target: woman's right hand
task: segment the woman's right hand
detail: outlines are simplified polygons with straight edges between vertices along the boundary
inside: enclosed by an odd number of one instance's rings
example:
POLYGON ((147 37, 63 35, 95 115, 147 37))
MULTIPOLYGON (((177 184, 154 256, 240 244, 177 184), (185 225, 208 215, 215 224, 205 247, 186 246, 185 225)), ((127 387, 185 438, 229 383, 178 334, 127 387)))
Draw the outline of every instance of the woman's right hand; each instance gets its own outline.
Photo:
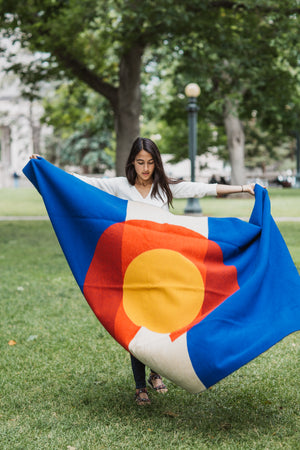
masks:
POLYGON ((33 154, 29 156, 29 159, 39 159, 37 158, 42 157, 38 154, 33 154))

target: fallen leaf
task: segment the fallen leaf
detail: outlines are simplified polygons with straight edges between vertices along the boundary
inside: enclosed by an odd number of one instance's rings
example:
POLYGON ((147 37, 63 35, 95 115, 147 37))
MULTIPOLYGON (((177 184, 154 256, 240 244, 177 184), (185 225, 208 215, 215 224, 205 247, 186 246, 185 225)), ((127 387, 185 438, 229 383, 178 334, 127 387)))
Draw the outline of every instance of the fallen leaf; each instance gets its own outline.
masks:
POLYGON ((17 344, 17 342, 13 340, 10 340, 8 343, 8 345, 12 346, 17 344))
POLYGON ((220 427, 221 429, 228 430, 231 428, 231 424, 226 422, 225 422, 221 424, 220 427))
POLYGON ((174 417, 172 418, 178 417, 178 414, 171 411, 165 411, 164 414, 165 416, 174 417))

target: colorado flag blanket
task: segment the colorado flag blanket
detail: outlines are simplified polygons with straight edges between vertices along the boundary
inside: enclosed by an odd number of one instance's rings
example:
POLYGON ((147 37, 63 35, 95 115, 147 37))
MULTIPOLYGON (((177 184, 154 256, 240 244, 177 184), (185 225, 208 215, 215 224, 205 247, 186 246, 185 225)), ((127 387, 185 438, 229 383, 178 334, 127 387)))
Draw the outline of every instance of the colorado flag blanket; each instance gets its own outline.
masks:
POLYGON ((270 213, 270 203, 267 190, 255 185, 255 203, 249 222, 233 218, 217 218, 178 216, 146 204, 122 200, 104 192, 59 169, 42 158, 28 162, 23 171, 42 196, 57 237, 74 276, 88 303, 101 323, 122 346, 147 365, 178 385, 191 392, 199 392, 211 386, 262 353, 287 335, 300 329, 300 277, 282 237, 270 213))

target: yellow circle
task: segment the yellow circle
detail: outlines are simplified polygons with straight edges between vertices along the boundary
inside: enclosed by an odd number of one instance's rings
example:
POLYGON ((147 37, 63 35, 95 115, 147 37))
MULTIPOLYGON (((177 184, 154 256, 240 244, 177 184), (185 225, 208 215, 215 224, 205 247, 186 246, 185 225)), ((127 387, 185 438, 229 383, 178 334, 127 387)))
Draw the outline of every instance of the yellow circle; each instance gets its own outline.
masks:
POLYGON ((204 299, 204 284, 200 271, 191 261, 176 251, 163 249, 155 249, 143 253, 136 257, 128 266, 124 277, 123 292, 123 305, 126 313, 133 323, 159 333, 169 333, 185 326, 192 322, 199 312, 204 299))

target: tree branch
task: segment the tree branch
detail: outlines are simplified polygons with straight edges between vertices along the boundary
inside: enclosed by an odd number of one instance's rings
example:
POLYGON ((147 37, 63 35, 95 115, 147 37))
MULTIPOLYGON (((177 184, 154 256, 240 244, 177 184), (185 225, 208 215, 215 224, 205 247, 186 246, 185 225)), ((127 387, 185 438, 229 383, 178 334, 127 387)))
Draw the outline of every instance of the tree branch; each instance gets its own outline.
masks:
MULTIPOLYGON (((222 7, 226 9, 243 9, 248 10, 247 6, 245 4, 241 3, 237 3, 233 1, 221 0, 219 1, 212 1, 212 6, 215 7, 222 7)), ((281 12, 284 10, 281 8, 261 5, 257 5, 252 8, 249 9, 256 9, 257 11, 261 11, 266 13, 273 12, 281 12)), ((288 15, 298 13, 300 12, 300 8, 294 8, 292 9, 288 9, 283 12, 288 15)))
POLYGON ((94 90, 109 100, 114 110, 118 109, 117 108, 118 96, 118 88, 115 87, 108 83, 103 81, 100 77, 90 70, 80 61, 71 54, 66 51, 66 49, 54 48, 53 53, 57 58, 60 61, 78 78, 85 83, 94 90))
MULTIPOLYGON (((213 8, 217 8, 246 10, 250 9, 251 10, 256 9, 254 10, 260 11, 265 13, 276 12, 283 12, 283 8, 269 6, 259 5, 254 6, 250 8, 249 8, 243 3, 238 3, 234 1, 226 0, 214 0, 216 1, 211 1, 210 6, 213 8)), ((288 9, 284 10, 284 13, 288 15, 293 14, 300 13, 300 8, 291 8, 293 9, 288 9)), ((196 11, 200 11, 202 9, 194 8, 190 8, 190 10, 196 11)))

